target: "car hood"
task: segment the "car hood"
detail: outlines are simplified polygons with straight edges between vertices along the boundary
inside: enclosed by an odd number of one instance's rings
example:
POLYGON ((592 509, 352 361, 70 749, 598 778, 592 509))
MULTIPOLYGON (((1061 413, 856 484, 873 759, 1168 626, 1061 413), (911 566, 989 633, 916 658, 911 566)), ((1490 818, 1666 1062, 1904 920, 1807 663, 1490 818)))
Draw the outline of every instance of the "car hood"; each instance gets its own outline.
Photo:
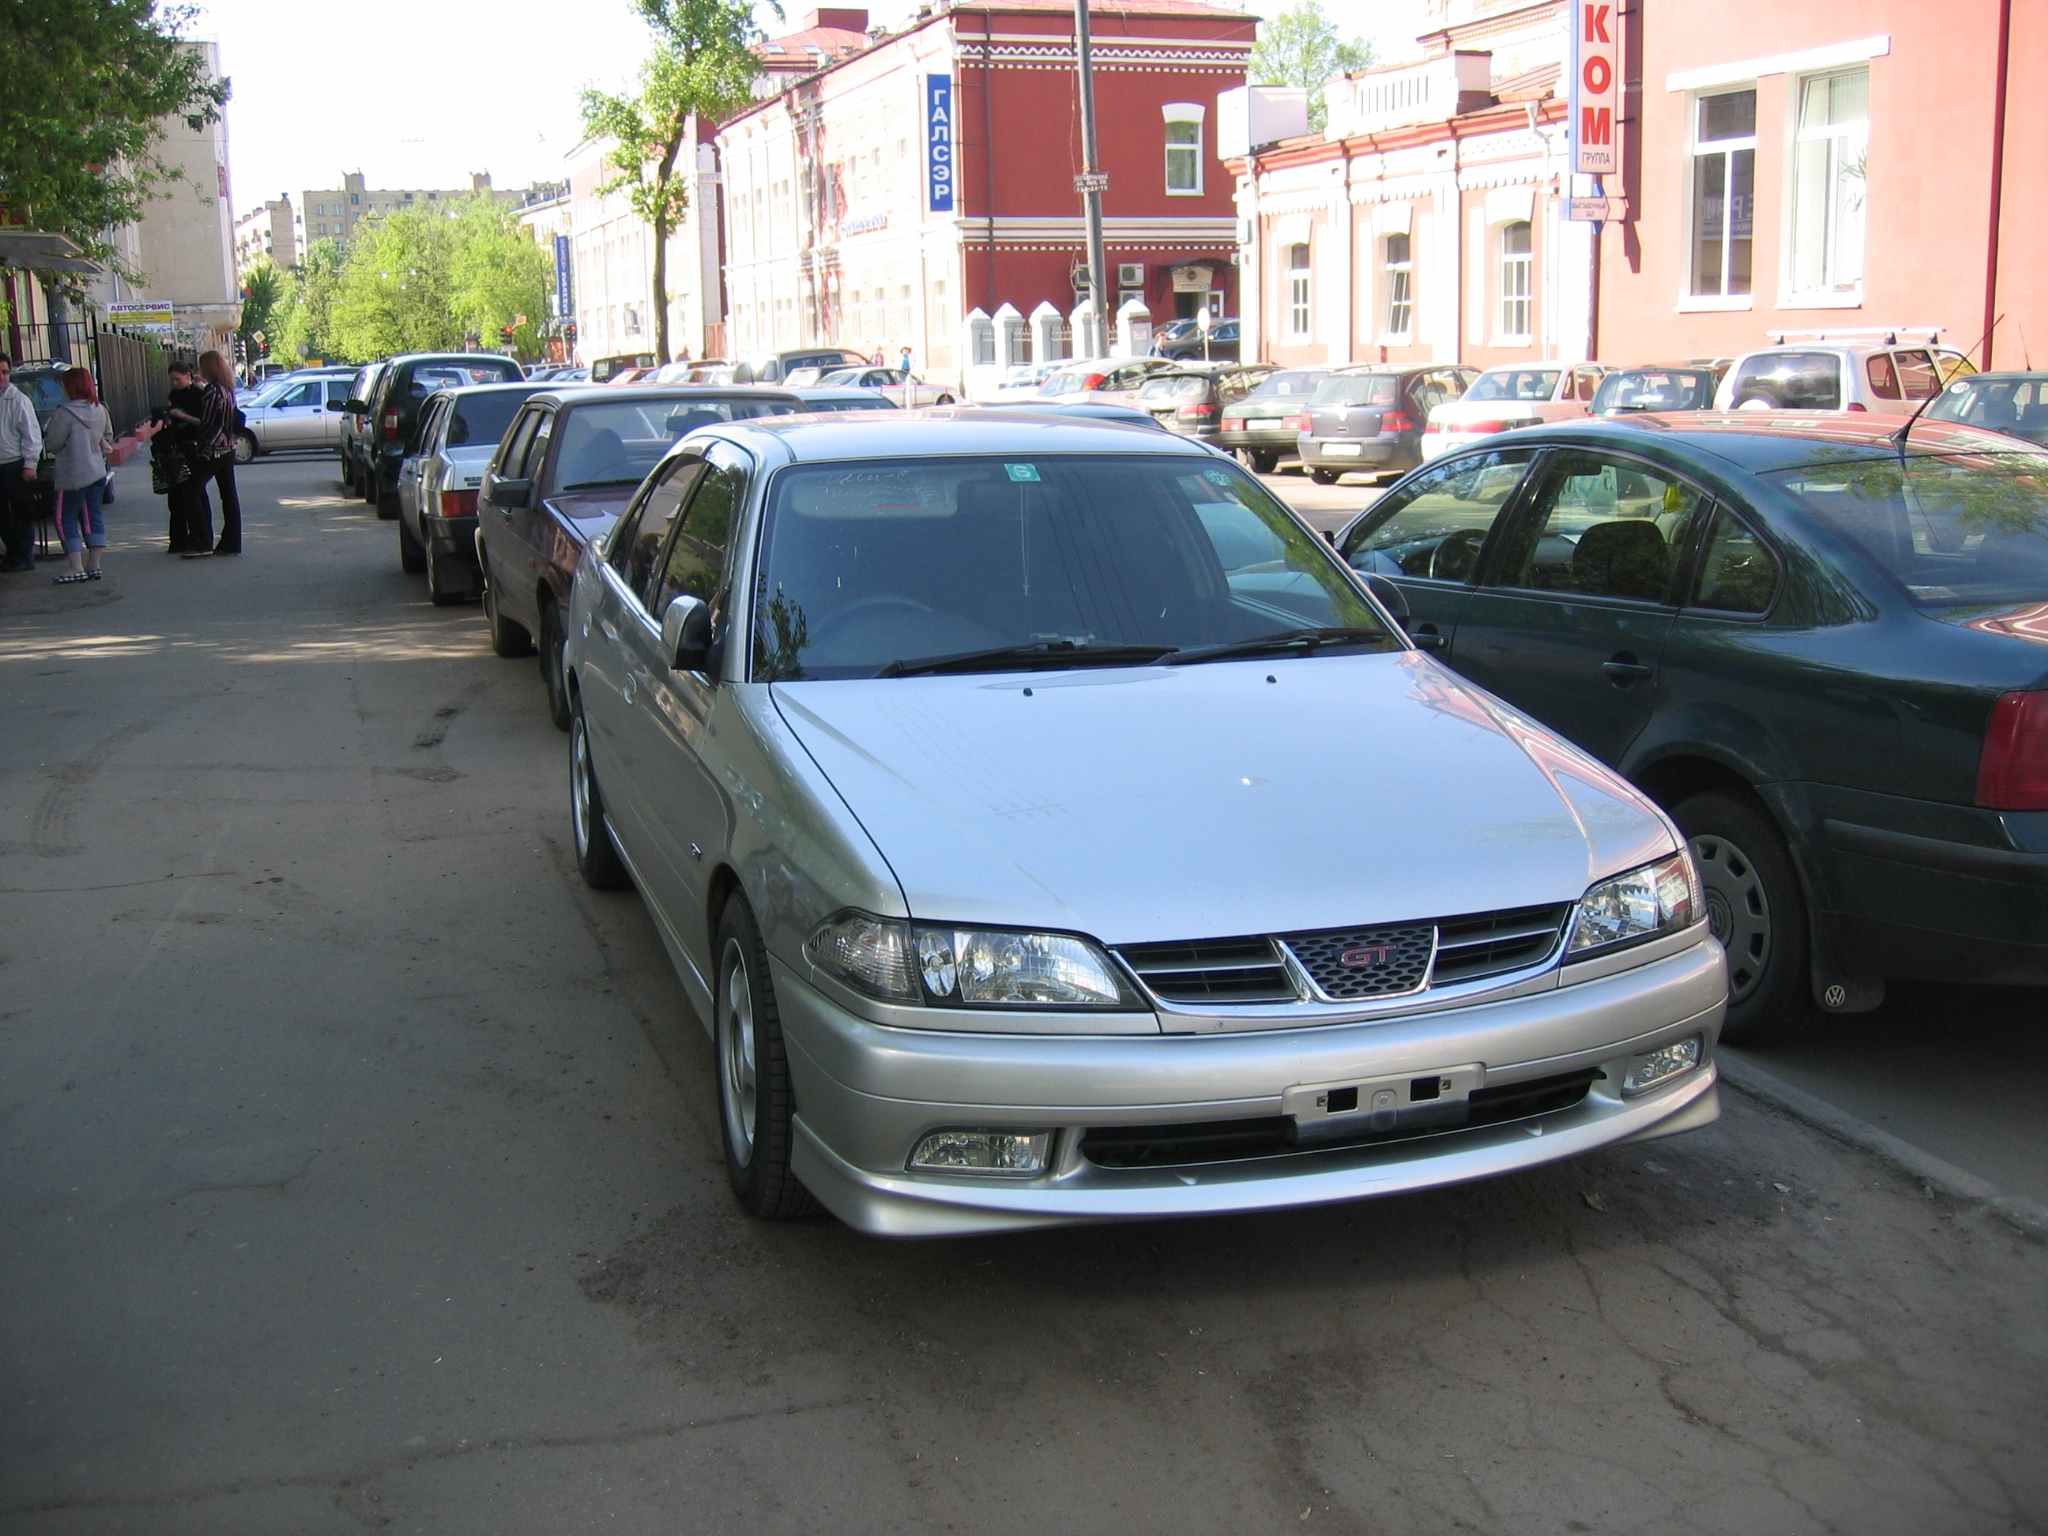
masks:
POLYGON ((1655 858, 1676 845, 1660 812, 1616 775, 1417 652, 988 676, 775 683, 770 691, 784 718, 878 845, 916 917, 1073 930, 1116 944, 1361 925, 1573 900, 1597 879, 1655 858))
POLYGON ((638 489, 637 485, 627 485, 614 488, 559 494, 546 498, 545 505, 568 523, 587 544, 601 537, 618 519, 638 489))

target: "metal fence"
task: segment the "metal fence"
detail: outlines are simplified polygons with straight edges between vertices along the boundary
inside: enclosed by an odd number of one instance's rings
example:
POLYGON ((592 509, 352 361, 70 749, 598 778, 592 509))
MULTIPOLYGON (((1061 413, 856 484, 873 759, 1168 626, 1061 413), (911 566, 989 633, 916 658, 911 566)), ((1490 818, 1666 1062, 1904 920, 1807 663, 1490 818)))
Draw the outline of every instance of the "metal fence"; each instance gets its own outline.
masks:
POLYGON ((89 313, 76 321, 9 324, 4 334, 16 368, 23 373, 23 380, 47 392, 30 374, 77 365, 90 367, 115 433, 122 435, 144 422, 167 397, 166 365, 170 355, 157 340, 116 330, 102 330, 89 313))

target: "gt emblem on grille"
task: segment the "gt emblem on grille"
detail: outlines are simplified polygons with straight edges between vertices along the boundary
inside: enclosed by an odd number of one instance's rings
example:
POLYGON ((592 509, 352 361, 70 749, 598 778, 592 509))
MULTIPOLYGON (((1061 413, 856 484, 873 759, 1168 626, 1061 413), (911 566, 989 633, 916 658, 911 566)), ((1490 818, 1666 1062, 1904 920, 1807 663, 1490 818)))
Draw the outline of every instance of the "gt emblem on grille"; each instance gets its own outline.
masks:
POLYGON ((1344 968, 1353 970, 1370 968, 1386 964, 1390 957, 1391 947, 1386 944, 1353 947, 1340 953, 1338 963, 1344 968))

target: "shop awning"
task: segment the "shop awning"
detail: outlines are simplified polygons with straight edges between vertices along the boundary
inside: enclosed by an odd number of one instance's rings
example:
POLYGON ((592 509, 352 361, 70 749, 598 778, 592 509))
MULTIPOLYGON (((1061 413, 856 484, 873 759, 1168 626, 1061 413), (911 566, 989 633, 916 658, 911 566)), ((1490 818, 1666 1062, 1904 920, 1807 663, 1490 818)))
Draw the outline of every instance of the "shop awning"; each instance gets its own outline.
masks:
POLYGON ((59 272, 97 276, 102 270, 100 265, 82 256, 73 242, 61 234, 10 227, 0 227, 0 266, 46 272, 59 272))

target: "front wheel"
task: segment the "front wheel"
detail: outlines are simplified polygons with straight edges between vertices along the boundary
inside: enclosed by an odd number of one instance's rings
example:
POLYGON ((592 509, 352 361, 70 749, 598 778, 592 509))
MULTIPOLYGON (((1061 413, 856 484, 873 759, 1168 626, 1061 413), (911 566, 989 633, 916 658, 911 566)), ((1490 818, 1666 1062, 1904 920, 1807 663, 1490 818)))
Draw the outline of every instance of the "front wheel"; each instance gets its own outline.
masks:
POLYGON ((257 455, 258 449, 256 441, 252 434, 245 430, 236 432, 234 444, 234 460, 239 465, 250 464, 257 455))
POLYGON ((1691 795, 1672 808, 1672 815, 1687 839, 1703 884, 1710 928, 1727 952, 1730 993, 1723 1038, 1738 1045, 1790 1036, 1806 1019, 1810 1004, 1807 981, 1809 967, 1807 915, 1798 877, 1782 838, 1762 810, 1743 798, 1720 790, 1691 795))
POLYGON ((718 1085, 723 1149, 731 1186, 744 1209, 761 1219, 784 1220, 812 1214, 818 1204, 792 1172, 793 1092, 765 946, 747 901, 736 892, 727 901, 717 935, 714 1046, 714 1070, 718 1085))
POLYGON ((628 874, 607 830, 603 803, 591 759, 587 726, 580 705, 575 709, 570 734, 570 750, 572 829, 579 872, 590 887, 603 890, 621 889, 629 883, 628 874))
POLYGON ((571 705, 563 669, 564 653, 564 635, 557 605, 544 599, 540 614, 539 666, 542 673, 550 717, 558 729, 569 730, 571 723, 571 705))

